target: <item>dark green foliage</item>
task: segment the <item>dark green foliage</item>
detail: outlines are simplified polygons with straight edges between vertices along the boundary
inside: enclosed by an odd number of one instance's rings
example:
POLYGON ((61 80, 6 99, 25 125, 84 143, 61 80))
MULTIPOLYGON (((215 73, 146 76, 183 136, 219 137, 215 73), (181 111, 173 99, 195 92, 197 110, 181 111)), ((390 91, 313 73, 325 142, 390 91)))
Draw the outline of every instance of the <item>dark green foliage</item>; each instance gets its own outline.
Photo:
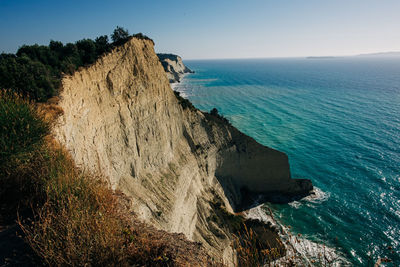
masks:
POLYGON ((130 36, 128 30, 124 29, 123 27, 117 26, 112 35, 111 36, 112 41, 117 45, 120 45, 124 43, 128 40, 130 36))
POLYGON ((63 43, 59 41, 57 41, 51 40, 49 44, 49 46, 50 50, 54 51, 58 53, 61 53, 63 50, 63 43))
POLYGON ((42 121, 32 104, 15 93, 10 91, 0 90, 0 202, 10 208, 14 205, 20 205, 22 201, 28 197, 29 193, 38 190, 34 185, 34 180, 33 173, 39 171, 38 165, 43 157, 41 153, 41 147, 44 137, 49 131, 48 125, 42 121))
POLYGON ((95 39, 96 51, 97 54, 100 55, 104 53, 109 52, 111 49, 111 47, 109 43, 108 36, 106 35, 102 35, 104 36, 100 36, 95 39))
POLYGON ((215 108, 214 108, 210 111, 210 115, 211 115, 215 117, 220 119, 229 125, 231 125, 231 124, 228 119, 224 117, 225 116, 219 114, 218 110, 215 108))
POLYGON ((19 96, 9 91, 2 91, 0 92, 0 167, 1 173, 7 173, 7 170, 2 168, 16 158, 20 161, 24 159, 38 142, 48 133, 48 127, 40 118, 30 103, 19 96))
POLYGON ((118 46, 123 44, 125 43, 132 37, 143 40, 149 40, 153 42, 154 45, 154 41, 147 36, 142 33, 132 34, 134 35, 129 35, 129 34, 128 30, 127 30, 122 27, 117 26, 112 35, 111 34, 111 38, 113 42, 113 44, 118 46))
POLYGON ((211 115, 215 116, 219 116, 218 110, 215 108, 213 108, 210 112, 211 115))
MULTIPOLYGON (((95 40, 87 39, 80 40, 75 43, 68 43, 64 45, 62 42, 51 40, 48 46, 40 45, 24 45, 19 48, 16 54, 0 54, 0 89, 10 89, 31 99, 36 101, 43 102, 57 94, 63 73, 67 74, 71 74, 80 67, 92 64, 103 54, 109 52, 113 48, 123 44, 131 38, 127 30, 117 26, 112 35, 113 43, 109 43, 108 35, 99 36, 95 40)), ((131 36, 140 39, 152 40, 141 33, 131 36)))
POLYGON ((33 60, 25 54, 18 56, 7 54, 2 54, 0 57, 0 88, 12 89, 18 93, 23 93, 24 95, 28 95, 33 99, 40 101, 44 101, 53 95, 54 95, 55 91, 59 84, 59 79, 55 78, 53 74, 49 68, 41 62, 37 60, 33 60))
POLYGON ((154 46, 154 41, 152 39, 145 35, 141 33, 137 33, 137 34, 132 35, 132 37, 143 40, 150 40, 153 44, 154 46))
POLYGON ((183 108, 184 109, 189 108, 190 110, 194 110, 196 109, 193 105, 189 100, 182 97, 181 97, 179 92, 175 91, 174 92, 174 93, 179 102, 179 103, 183 108))
POLYGON ((82 61, 83 65, 92 64, 97 58, 99 56, 96 51, 97 51, 96 44, 93 40, 89 39, 84 39, 76 42, 76 44, 77 48, 80 53, 80 57, 82 61))

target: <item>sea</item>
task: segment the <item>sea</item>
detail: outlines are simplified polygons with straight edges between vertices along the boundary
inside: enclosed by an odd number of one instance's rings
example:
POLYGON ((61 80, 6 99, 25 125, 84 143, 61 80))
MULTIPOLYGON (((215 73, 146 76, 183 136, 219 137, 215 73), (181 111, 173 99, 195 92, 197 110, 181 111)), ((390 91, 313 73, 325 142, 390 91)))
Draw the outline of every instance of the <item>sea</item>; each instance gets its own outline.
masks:
POLYGON ((379 259, 392 261, 382 266, 400 266, 400 57, 343 57, 336 58, 227 59, 223 60, 187 60, 183 63, 196 72, 187 76, 173 87, 202 111, 209 111, 214 107, 236 127, 262 144, 284 152, 288 154, 292 178, 310 178, 315 186, 316 195, 286 204, 264 203, 257 212, 274 218, 293 236, 302 240, 305 250, 319 249, 328 251, 338 258, 336 265, 361 266, 372 266, 379 259))

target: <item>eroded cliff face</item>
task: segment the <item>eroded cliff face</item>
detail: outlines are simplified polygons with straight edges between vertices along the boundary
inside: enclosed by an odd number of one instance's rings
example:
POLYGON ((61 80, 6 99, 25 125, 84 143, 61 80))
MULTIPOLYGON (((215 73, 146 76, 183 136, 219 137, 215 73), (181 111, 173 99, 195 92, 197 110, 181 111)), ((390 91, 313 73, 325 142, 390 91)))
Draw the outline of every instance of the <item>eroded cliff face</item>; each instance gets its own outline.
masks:
POLYGON ((181 57, 177 55, 171 54, 165 54, 159 53, 157 55, 165 71, 170 83, 179 83, 183 77, 185 73, 192 73, 194 72, 187 67, 186 67, 183 62, 181 57))
POLYGON ((287 156, 283 153, 263 146, 217 117, 191 109, 183 109, 170 87, 169 82, 154 50, 152 42, 133 38, 125 44, 99 59, 95 64, 63 78, 60 105, 64 111, 53 130, 55 136, 70 151, 78 166, 93 172, 101 173, 107 177, 112 187, 120 190, 132 199, 132 208, 141 219, 163 230, 182 233, 192 240, 201 242, 216 259, 223 258, 228 265, 234 263, 234 254, 231 248, 231 239, 227 233, 215 234, 222 226, 216 225, 208 220, 214 211, 211 203, 217 198, 221 199, 229 211, 238 210, 244 202, 242 191, 262 193, 275 192, 288 195, 308 193, 312 186, 310 182, 291 179, 287 156))

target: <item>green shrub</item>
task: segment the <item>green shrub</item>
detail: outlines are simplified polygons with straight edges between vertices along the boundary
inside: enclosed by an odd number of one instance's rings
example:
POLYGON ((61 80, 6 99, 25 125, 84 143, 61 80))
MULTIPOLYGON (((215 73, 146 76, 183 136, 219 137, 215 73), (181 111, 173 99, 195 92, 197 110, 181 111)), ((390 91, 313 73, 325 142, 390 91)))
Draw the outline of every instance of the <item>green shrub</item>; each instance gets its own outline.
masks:
POLYGON ((10 91, 1 90, 0 95, 0 168, 3 172, 1 173, 7 173, 12 170, 3 169, 8 165, 12 163, 20 163, 29 159, 31 153, 42 141, 44 136, 48 133, 49 129, 48 125, 42 121, 32 104, 30 103, 19 95, 10 91))
POLYGON ((226 123, 226 124, 231 125, 231 124, 228 119, 224 117, 225 116, 219 114, 218 110, 215 108, 213 108, 210 112, 209 114, 212 116, 217 118, 221 120, 226 123))
POLYGON ((116 45, 120 45, 124 43, 128 40, 130 36, 128 30, 124 29, 123 27, 117 26, 115 30, 114 29, 112 36, 111 34, 111 38, 116 45))
POLYGON ((141 33, 130 36, 127 30, 117 26, 112 35, 113 43, 109 43, 107 35, 97 37, 95 40, 87 39, 80 40, 75 43, 68 43, 65 45, 58 41, 51 40, 48 46, 42 45, 24 45, 19 48, 16 54, 0 54, 0 88, 10 89, 31 99, 36 101, 43 102, 55 95, 56 95, 61 84, 62 73, 71 74, 80 67, 94 63, 103 54, 109 52, 112 48, 122 45, 132 37, 149 40, 152 40, 141 33))
POLYGON ((44 136, 48 134, 49 128, 47 124, 41 120, 33 105, 28 101, 17 94, 10 91, 2 90, 0 93, 0 202, 5 205, 11 210, 16 206, 26 206, 30 204, 32 196, 40 195, 39 183, 37 179, 41 174, 42 166, 46 156, 42 148, 44 136))
POLYGON ((183 109, 187 109, 187 108, 191 110, 195 110, 196 109, 193 105, 189 100, 182 97, 178 91, 174 91, 174 94, 176 98, 177 98, 179 103, 182 107, 183 109))

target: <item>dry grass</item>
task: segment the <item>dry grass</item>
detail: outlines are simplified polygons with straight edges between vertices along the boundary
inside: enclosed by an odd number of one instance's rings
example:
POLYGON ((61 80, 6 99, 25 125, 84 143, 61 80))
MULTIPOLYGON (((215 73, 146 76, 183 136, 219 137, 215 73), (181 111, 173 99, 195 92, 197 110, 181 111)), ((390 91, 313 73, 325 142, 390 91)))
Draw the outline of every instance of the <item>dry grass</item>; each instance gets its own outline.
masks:
POLYGON ((183 235, 172 234, 157 230, 137 221, 124 203, 124 197, 119 193, 113 192, 103 178, 86 173, 77 168, 68 153, 52 138, 48 135, 49 125, 63 112, 56 104, 56 98, 52 103, 36 104, 8 91, 0 91, 0 144, 1 148, 0 177, 0 199, 1 208, 0 229, 5 216, 12 222, 18 214, 17 222, 24 234, 24 238, 38 259, 38 264, 52 266, 204 266, 212 264, 199 244, 188 241, 183 235), (6 216, 2 212, 8 207, 6 216))
MULTIPOLYGON (((213 208, 213 212, 208 219, 213 222, 222 227, 222 229, 228 236, 232 236, 233 240, 232 245, 237 254, 238 266, 263 266, 285 255, 286 251, 284 244, 281 241, 277 229, 270 224, 266 224, 258 220, 245 218, 241 213, 233 214, 229 213, 225 208, 222 199, 215 194, 214 195, 214 200, 210 203, 213 208)), ((213 233, 218 236, 218 235, 222 236, 220 232, 215 230, 213 233)))
POLYGON ((0 202, 12 210, 19 205, 23 206, 31 202, 31 198, 41 194, 37 191, 40 189, 38 177, 41 176, 43 162, 45 161, 46 154, 43 150, 43 146, 44 136, 48 133, 49 129, 48 125, 42 121, 33 104, 19 95, 7 90, 0 90, 0 189, 0 202))
MULTIPOLYGON (((244 230, 235 237, 234 242, 234 248, 236 249, 238 260, 239 266, 264 266, 269 264, 275 260, 283 256, 284 256, 285 251, 282 249, 283 245, 278 238, 276 241, 282 246, 272 246, 265 241, 262 236, 251 228, 248 228, 245 223, 243 226, 244 230)), ((265 235, 270 235, 269 229, 264 228, 265 235)))
POLYGON ((188 241, 183 235, 171 234, 153 228, 137 221, 133 215, 123 205, 123 196, 112 191, 102 178, 86 174, 79 170, 67 153, 53 140, 49 139, 46 144, 49 155, 46 167, 48 176, 41 184, 45 189, 45 201, 41 206, 34 209, 34 216, 29 219, 19 219, 19 224, 25 234, 25 238, 35 252, 46 265, 93 266, 203 266, 211 265, 210 260, 199 244, 188 241))
POLYGON ((62 108, 55 104, 42 103, 38 103, 37 106, 37 108, 38 112, 45 122, 50 123, 54 122, 56 118, 63 114, 64 110, 63 112, 62 108))
POLYGON ((33 218, 29 220, 20 220, 19 223, 26 236, 26 240, 41 259, 48 265, 78 265, 82 264, 99 265, 108 265, 112 263, 121 263, 124 259, 124 224, 118 213, 118 203, 115 196, 99 178, 87 176, 82 173, 75 167, 73 162, 61 148, 49 148, 48 176, 42 184, 45 189, 46 198, 43 205, 35 209, 33 218))

